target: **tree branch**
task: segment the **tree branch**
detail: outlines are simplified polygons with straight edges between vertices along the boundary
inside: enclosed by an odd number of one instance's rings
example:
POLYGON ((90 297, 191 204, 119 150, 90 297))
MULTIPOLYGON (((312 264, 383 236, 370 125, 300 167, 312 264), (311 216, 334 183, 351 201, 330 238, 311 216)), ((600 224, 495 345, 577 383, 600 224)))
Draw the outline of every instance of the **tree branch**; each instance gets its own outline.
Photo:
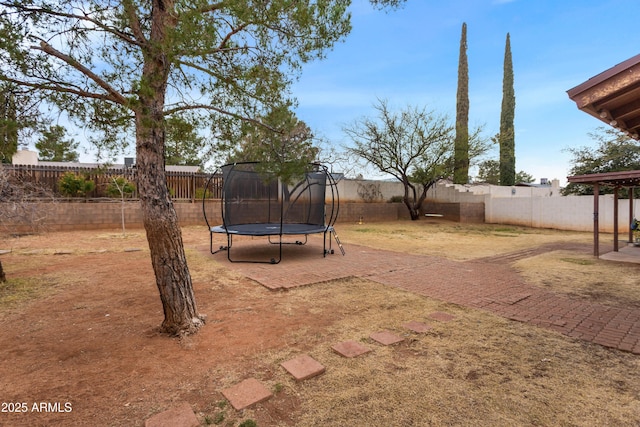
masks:
POLYGON ((228 43, 231 38, 232 37, 246 28, 251 24, 249 23, 245 23, 240 25, 236 28, 231 30, 224 38, 219 45, 219 50, 225 49, 226 44, 228 43))
POLYGON ((136 40, 132 39, 129 34, 126 33, 105 25, 100 21, 93 18, 85 14, 84 15, 80 15, 62 12, 50 9, 38 8, 32 8, 13 3, 8 4, 5 2, 0 2, 0 6, 11 7, 18 9, 26 13, 49 15, 61 18, 73 19, 90 23, 103 30, 114 35, 128 43, 137 44, 136 40))
MULTIPOLYGON (((31 46, 32 49, 40 50, 50 55, 59 59, 75 69, 93 81, 107 92, 107 95, 92 94, 86 91, 87 97, 111 101, 127 107, 128 100, 114 88, 92 71, 69 56, 60 52, 44 41, 41 41, 40 46, 31 46)), ((76 93, 82 96, 79 92, 65 88, 70 90, 60 90, 53 88, 48 88, 51 90, 56 90, 60 92, 76 93)))
POLYGON ((2 80, 20 85, 26 87, 28 87, 39 90, 73 94, 85 98, 95 99, 105 101, 110 101, 114 102, 114 100, 106 94, 102 94, 94 93, 76 88, 62 86, 55 83, 35 83, 9 78, 3 78, 2 80))
POLYGON ((273 132, 282 133, 282 132, 256 119, 251 118, 216 107, 211 105, 199 104, 192 104, 165 110, 164 115, 168 116, 179 112, 193 110, 204 110, 213 111, 242 120, 247 122, 252 123, 267 129, 273 132))
POLYGON ((197 12, 202 13, 208 13, 217 11, 224 7, 226 3, 225 1, 220 1, 220 2, 207 5, 202 7, 197 10, 197 12))
POLYGON ((133 5, 130 0, 123 1, 123 5, 126 14, 129 18, 130 25, 133 32, 133 36, 142 44, 146 44, 148 41, 144 34, 141 27, 139 18, 133 5))

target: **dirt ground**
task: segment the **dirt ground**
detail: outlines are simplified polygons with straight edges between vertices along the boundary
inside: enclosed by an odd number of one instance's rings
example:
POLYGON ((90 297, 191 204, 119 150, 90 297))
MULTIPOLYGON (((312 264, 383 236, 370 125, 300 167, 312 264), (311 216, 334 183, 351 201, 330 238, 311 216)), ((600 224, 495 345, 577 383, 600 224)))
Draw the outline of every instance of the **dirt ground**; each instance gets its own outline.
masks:
MULTIPOLYGON (((204 228, 186 228, 183 232, 199 310, 208 317, 206 325, 197 335, 175 340, 155 332, 163 317, 143 231, 131 230, 125 238, 116 231, 52 233, 8 239, 0 242, 0 249, 12 250, 1 258, 10 286, 2 289, 0 311, 0 398, 2 402, 0 426, 142 426, 150 416, 186 401, 194 410, 203 425, 236 426, 251 418, 258 426, 341 425, 337 401, 327 415, 315 414, 305 393, 312 393, 311 387, 290 382, 276 363, 296 351, 313 351, 357 328, 341 322, 359 308, 331 299, 328 293, 338 285, 332 283, 295 292, 272 292, 209 259, 207 234, 204 228), (274 397, 257 408, 239 412, 231 409, 219 391, 253 375, 273 387, 274 397)), ((398 297, 404 312, 448 309, 470 325, 490 325, 490 329, 507 328, 523 341, 523 354, 530 354, 535 346, 532 336, 539 334, 555 348, 563 342, 569 352, 587 351, 595 366, 588 368, 589 374, 602 379, 582 385, 602 390, 593 396, 595 412, 606 411, 602 418, 591 418, 599 424, 627 419, 630 425, 639 425, 638 356, 589 347, 550 333, 523 326, 508 326, 506 321, 428 301, 398 291, 372 288, 370 297, 388 310, 391 299, 398 297), (618 371, 608 372, 612 363, 618 371)), ((549 425, 544 411, 562 411, 556 402, 539 405, 537 418, 518 418, 518 400, 480 402, 480 396, 460 404, 460 414, 433 418, 432 409, 399 425, 471 424, 464 413, 478 412, 491 425, 549 425), (490 415, 492 406, 499 412, 500 417, 490 415)), ((486 374, 479 368, 456 373, 457 367, 443 365, 443 388, 459 376, 482 396, 478 380, 486 374)), ((406 375, 412 371, 396 356, 380 361, 391 374, 406 375)), ((556 425, 584 425, 579 404, 556 425)), ((530 363, 540 367, 530 375, 544 376, 553 357, 540 356, 530 363)), ((427 354, 419 339, 399 350, 398 354, 427 354)), ((554 386, 553 396, 560 396, 570 388, 571 374, 554 386)), ((477 343, 474 353, 478 358, 482 347, 504 348, 504 342, 488 343, 492 339, 477 343)), ((443 329, 428 338, 441 342, 453 331, 443 329)), ((368 285, 356 280, 340 284, 356 290, 368 285)), ((494 383, 487 378, 487 387, 503 388, 512 378, 494 383)), ((368 321, 369 308, 362 308, 362 321, 368 321)), ((454 357, 457 350, 446 351, 447 358, 454 357)), ((436 408, 446 404, 442 401, 433 403, 436 408)), ((585 397, 584 404, 588 408, 591 401, 585 397)), ((501 371, 497 359, 494 368, 501 371)))
MULTIPOLYGON (((178 340, 159 335, 155 330, 163 318, 162 307, 155 284, 144 237, 138 232, 122 240, 118 233, 58 233, 24 237, 13 242, 13 253, 2 257, 8 277, 37 277, 52 284, 51 288, 38 291, 46 294, 28 303, 19 303, 1 313, 2 328, 0 335, 4 363, 0 367, 2 403, 27 403, 26 413, 0 413, 0 425, 50 426, 55 425, 142 425, 145 419, 165 408, 174 400, 185 400, 200 408, 208 408, 212 401, 224 401, 215 381, 229 372, 247 370, 251 365, 251 355, 282 345, 287 330, 308 319, 303 311, 290 316, 270 310, 284 295, 269 291, 223 270, 192 272, 200 312, 208 315, 207 324, 195 337, 178 340), (60 403, 54 412, 42 413, 32 410, 34 403, 60 403)), ((194 253, 194 240, 208 241, 206 230, 191 234, 185 231, 185 243, 192 258, 201 255, 194 253)), ((315 317, 312 326, 320 328, 331 320, 315 317)))

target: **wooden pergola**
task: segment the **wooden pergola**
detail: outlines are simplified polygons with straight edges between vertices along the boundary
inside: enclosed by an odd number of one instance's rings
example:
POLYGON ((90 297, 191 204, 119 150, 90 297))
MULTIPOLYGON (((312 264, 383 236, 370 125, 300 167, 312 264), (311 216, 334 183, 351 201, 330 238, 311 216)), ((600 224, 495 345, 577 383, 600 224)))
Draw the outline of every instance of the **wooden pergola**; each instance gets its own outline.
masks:
MULTIPOLYGON (((613 218, 614 222, 613 226, 614 236, 614 251, 619 251, 619 220, 618 197, 619 189, 625 187, 629 189, 629 217, 628 224, 631 224, 634 217, 633 207, 634 195, 634 187, 640 186, 640 169, 633 171, 627 171, 595 174, 579 175, 567 177, 569 182, 574 183, 593 185, 594 191, 593 229, 594 231, 594 255, 599 257, 599 198, 601 186, 608 186, 614 188, 614 211, 613 218)), ((629 228, 629 242, 633 242, 633 231, 629 228)))
MULTIPOLYGON (((640 134, 640 54, 639 54, 591 78, 585 82, 567 91, 569 98, 575 102, 578 108, 605 123, 625 133, 637 141, 640 134)), ((640 170, 573 176, 567 178, 569 182, 591 185, 594 187, 594 255, 599 256, 598 202, 600 186, 609 186, 614 188, 614 251, 618 251, 618 192, 620 188, 629 188, 630 197, 629 210, 629 224, 633 219, 633 199, 634 187, 640 186, 640 170)), ((633 233, 629 229, 629 241, 633 241, 633 233)))
POLYGON ((567 91, 569 98, 575 102, 578 108, 607 124, 627 134, 632 138, 637 140, 640 133, 640 55, 637 55, 591 78, 585 82, 567 91))

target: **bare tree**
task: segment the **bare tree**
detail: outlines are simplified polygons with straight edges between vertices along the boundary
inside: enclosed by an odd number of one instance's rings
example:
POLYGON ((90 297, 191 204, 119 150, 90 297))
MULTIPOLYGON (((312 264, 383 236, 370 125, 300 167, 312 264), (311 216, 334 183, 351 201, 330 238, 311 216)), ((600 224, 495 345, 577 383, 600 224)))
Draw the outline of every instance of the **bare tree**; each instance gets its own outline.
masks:
POLYGON ((378 119, 362 118, 352 125, 344 128, 345 133, 350 137, 354 144, 350 151, 378 169, 393 176, 404 185, 403 201, 409 211, 412 220, 418 219, 419 211, 428 189, 439 179, 451 170, 453 129, 446 119, 422 108, 409 107, 398 113, 391 111, 385 101, 380 101, 374 106, 378 112, 378 119))
POLYGON ((121 206, 121 218, 122 232, 123 238, 126 234, 125 225, 125 198, 131 195, 135 190, 135 185, 129 181, 123 176, 111 176, 110 181, 107 187, 107 193, 111 196, 115 196, 120 198, 121 206))
MULTIPOLYGON (((28 177, 9 173, 5 167, 0 162, 0 234, 10 234, 20 230, 27 232, 41 232, 45 226, 45 221, 55 200, 53 193, 28 177)), ((7 280, 0 261, 0 283, 7 280)))
POLYGON ((12 174, 4 166, 0 165, 0 232, 7 234, 14 232, 17 228, 25 232, 36 233, 42 231, 46 225, 45 221, 50 213, 51 203, 55 202, 54 194, 48 189, 40 185, 28 175, 12 174))
MULTIPOLYGON (((404 185, 403 201, 409 212, 412 220, 417 220, 428 191, 438 180, 452 176, 454 168, 454 155, 453 150, 454 128, 446 117, 422 108, 409 106, 398 112, 391 111, 386 101, 378 101, 374 108, 378 111, 378 118, 363 118, 343 129, 353 142, 354 146, 347 148, 350 152, 363 159, 381 172, 391 175, 404 185)), ((469 137, 469 158, 472 159, 487 151, 487 143, 480 137, 481 128, 476 128, 469 137)))

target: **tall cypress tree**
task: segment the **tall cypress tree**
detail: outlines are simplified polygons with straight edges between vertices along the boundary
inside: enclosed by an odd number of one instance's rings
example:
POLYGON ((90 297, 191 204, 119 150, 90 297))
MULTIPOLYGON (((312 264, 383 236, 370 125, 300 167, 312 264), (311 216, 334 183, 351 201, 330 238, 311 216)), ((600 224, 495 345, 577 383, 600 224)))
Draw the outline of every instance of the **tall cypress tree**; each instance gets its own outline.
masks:
POLYGON ((510 43, 510 36, 507 32, 504 61, 503 92, 500 126, 499 140, 500 150, 500 185, 509 186, 515 184, 515 133, 514 128, 515 106, 514 80, 512 59, 510 43))
POLYGON ((454 172, 453 179, 455 184, 465 184, 468 182, 469 168, 469 138, 468 127, 469 105, 468 82, 467 39, 467 28, 466 23, 463 23, 460 44, 458 75, 457 100, 456 119, 456 130, 454 150, 454 172))

